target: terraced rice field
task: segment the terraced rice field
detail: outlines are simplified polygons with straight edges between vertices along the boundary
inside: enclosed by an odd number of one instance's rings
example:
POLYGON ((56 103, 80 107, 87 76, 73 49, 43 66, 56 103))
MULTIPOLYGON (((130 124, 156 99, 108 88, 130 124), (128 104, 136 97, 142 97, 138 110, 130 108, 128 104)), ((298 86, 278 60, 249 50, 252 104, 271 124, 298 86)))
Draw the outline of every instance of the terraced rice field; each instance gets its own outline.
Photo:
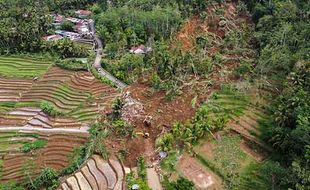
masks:
POLYGON ((81 169, 72 175, 63 180, 62 184, 60 185, 59 190, 103 190, 107 189, 116 190, 121 190, 126 189, 124 181, 125 177, 124 169, 121 163, 117 160, 109 159, 111 160, 105 161, 101 156, 95 155, 89 159, 81 169))
POLYGON ((23 138, 18 138, 15 136, 10 137, 11 139, 14 138, 20 142, 32 140, 28 138, 24 138, 31 135, 36 137, 36 139, 43 139, 47 141, 46 147, 34 151, 26 153, 19 151, 16 143, 10 143, 10 150, 8 154, 7 150, 2 153, 2 159, 1 182, 5 183, 11 181, 21 181, 25 179, 27 172, 34 176, 40 173, 42 169, 46 167, 50 167, 55 169, 59 171, 65 167, 69 163, 68 157, 73 151, 74 148, 79 146, 86 141, 87 134, 70 134, 70 138, 65 134, 58 134, 36 133, 26 134, 28 133, 18 133, 17 137, 20 136, 23 138))
POLYGON ((1 158, 0 183, 15 180, 19 182, 23 180, 25 176, 37 175, 44 168, 51 167, 61 171, 68 163, 68 155, 76 148, 87 141, 89 124, 104 112, 115 98, 120 95, 116 89, 102 83, 93 77, 89 72, 83 71, 74 72, 61 69, 52 65, 53 63, 27 58, 0 57, 0 152, 1 158), (60 117, 52 117, 43 112, 40 107, 41 101, 47 101, 58 110, 65 114, 60 117), (43 140, 47 142, 43 148, 38 149, 27 152, 22 152, 22 147, 27 143, 36 141, 37 140, 43 140), (33 81, 33 77, 39 78, 33 81))
POLYGON ((56 67, 51 67, 48 71, 41 79, 32 86, 32 88, 25 92, 19 102, 23 104, 43 101, 47 101, 54 105, 58 109, 72 117, 84 122, 88 120, 95 119, 97 114, 101 111, 103 111, 106 106, 110 104, 113 99, 120 94, 113 88, 107 85, 103 85, 100 81, 96 80, 89 72, 76 72, 66 71, 56 67))
POLYGON ((52 64, 52 62, 42 61, 44 60, 38 60, 27 58, 8 57, 4 57, 0 56, 0 76, 8 77, 13 78, 13 77, 22 78, 29 78, 38 77, 44 74, 52 64))

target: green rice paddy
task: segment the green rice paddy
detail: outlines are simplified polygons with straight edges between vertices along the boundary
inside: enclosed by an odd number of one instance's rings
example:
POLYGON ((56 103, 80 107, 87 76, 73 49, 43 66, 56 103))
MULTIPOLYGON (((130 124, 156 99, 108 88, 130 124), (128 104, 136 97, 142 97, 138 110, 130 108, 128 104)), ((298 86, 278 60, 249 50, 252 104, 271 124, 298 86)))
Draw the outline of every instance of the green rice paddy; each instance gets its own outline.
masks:
POLYGON ((52 64, 52 62, 40 60, 38 60, 30 58, 24 58, 8 57, 4 57, 0 56, 0 76, 12 78, 27 78, 32 79, 30 78, 38 77, 44 74, 52 64))

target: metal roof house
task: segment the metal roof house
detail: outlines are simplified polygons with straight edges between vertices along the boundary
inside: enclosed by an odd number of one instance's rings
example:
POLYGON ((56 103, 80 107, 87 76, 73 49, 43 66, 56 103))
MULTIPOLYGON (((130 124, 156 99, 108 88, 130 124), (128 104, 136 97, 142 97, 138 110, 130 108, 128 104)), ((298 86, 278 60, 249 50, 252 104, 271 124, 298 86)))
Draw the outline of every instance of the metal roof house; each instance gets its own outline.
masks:
POLYGON ((57 34, 55 35, 51 35, 43 37, 43 40, 48 41, 56 41, 64 38, 63 37, 63 36, 57 34))

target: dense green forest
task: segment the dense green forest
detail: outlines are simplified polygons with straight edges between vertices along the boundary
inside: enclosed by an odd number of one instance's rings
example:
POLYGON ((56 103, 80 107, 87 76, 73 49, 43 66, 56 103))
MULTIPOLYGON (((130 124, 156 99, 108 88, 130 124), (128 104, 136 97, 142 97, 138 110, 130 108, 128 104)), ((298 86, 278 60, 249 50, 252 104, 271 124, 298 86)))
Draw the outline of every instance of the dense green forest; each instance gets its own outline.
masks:
MULTIPOLYGON (((53 32, 50 13, 55 12, 66 14, 74 9, 84 8, 92 11, 92 18, 96 24, 97 34, 105 43, 104 56, 100 66, 128 85, 136 83, 141 78, 145 79, 154 92, 163 91, 168 102, 178 96, 182 96, 182 87, 195 77, 207 81, 208 85, 212 86, 213 81, 207 79, 218 67, 222 67, 236 59, 228 56, 231 51, 239 58, 240 66, 234 71, 239 81, 249 81, 252 85, 261 79, 268 79, 272 86, 272 94, 268 99, 268 106, 264 107, 272 119, 265 124, 261 137, 273 150, 270 160, 280 167, 271 166, 268 170, 274 178, 272 189, 286 189, 309 190, 310 186, 310 2, 305 0, 262 0, 236 1, 240 15, 249 14, 253 25, 245 25, 231 32, 218 42, 218 38, 211 36, 200 36, 195 39, 194 47, 190 49, 184 49, 176 37, 178 33, 187 20, 194 16, 202 20, 210 15, 205 11, 208 6, 215 3, 224 4, 224 0, 88 0, 0 0, 0 55, 25 54, 35 54, 52 55, 59 58, 89 57, 90 53, 86 48, 66 39, 53 42, 43 42, 42 37, 53 32), (133 54, 128 50, 142 44, 153 50, 146 54, 133 54), (216 45, 220 51, 214 54, 207 54, 209 48, 216 45)), ((197 111, 192 121, 184 124, 177 123, 172 126, 171 130, 156 140, 157 148, 168 152, 175 148, 175 144, 181 144, 182 149, 189 150, 204 137, 212 135, 212 132, 222 130, 228 117, 219 114, 218 118, 211 117, 210 105, 203 104, 197 111)), ((44 186, 54 185, 51 189, 56 188, 55 184, 60 174, 47 167, 34 182, 26 183, 30 189, 39 189, 44 186)), ((88 70, 79 62, 58 60, 56 64, 65 69, 74 70, 88 70)), ((167 182, 166 189, 181 189, 192 188, 193 184, 183 179, 173 182, 167 182)), ((223 93, 233 94, 241 103, 249 100, 233 89, 223 86, 223 93)), ((239 112, 238 108, 232 108, 226 112, 239 112)), ((224 21, 227 26, 234 26, 232 22, 224 21)), ((224 14, 219 11, 218 16, 222 18, 224 14)), ((77 156, 79 164, 84 160, 77 156)), ((216 96, 212 96, 211 100, 216 100, 216 96)), ((74 165, 71 170, 79 168, 74 165)), ((122 123, 121 128, 128 125, 122 123)), ((90 137, 96 139, 96 134, 90 137)))
POLYGON ((297 1, 270 1, 256 4, 253 10, 253 19, 256 23, 256 31, 255 36, 258 42, 259 50, 259 54, 256 72, 259 76, 266 76, 279 82, 280 91, 270 108, 270 112, 273 114, 274 124, 269 126, 266 132, 266 140, 273 145, 275 149, 281 156, 282 162, 288 169, 288 182, 292 188, 301 189, 309 189, 309 162, 310 126, 309 119, 310 111, 309 106, 310 98, 309 89, 310 75, 309 48, 310 46, 309 41, 310 37, 309 32, 310 27, 309 18, 309 2, 297 1))

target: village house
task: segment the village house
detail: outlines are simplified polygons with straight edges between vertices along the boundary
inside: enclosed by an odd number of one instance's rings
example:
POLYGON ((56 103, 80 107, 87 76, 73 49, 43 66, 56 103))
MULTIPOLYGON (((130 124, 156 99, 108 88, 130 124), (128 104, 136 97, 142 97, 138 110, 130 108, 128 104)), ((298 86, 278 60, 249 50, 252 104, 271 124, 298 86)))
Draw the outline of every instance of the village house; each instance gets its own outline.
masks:
POLYGON ((91 15, 91 11, 85 10, 79 10, 74 12, 76 13, 74 14, 77 14, 79 18, 86 18, 90 16, 91 15))
POLYGON ((51 35, 43 37, 43 40, 46 41, 56 41, 64 38, 63 37, 63 36, 57 34, 55 35, 51 35))
POLYGON ((51 16, 55 17, 54 18, 54 21, 57 23, 61 23, 65 20, 65 16, 56 14, 55 14, 51 16))
POLYGON ((88 17, 91 13, 90 11, 84 10, 79 10, 75 12, 78 16, 79 18, 70 17, 66 17, 62 15, 58 14, 53 14, 49 15, 52 16, 54 22, 52 24, 56 30, 55 35, 45 36, 43 39, 46 41, 52 41, 67 38, 71 40, 79 40, 83 38, 84 37, 88 38, 87 37, 91 36, 90 33, 89 24, 88 26, 89 20, 85 19, 82 19, 88 17), (61 30, 61 26, 63 22, 68 21, 73 23, 74 25, 74 31, 76 32, 64 31, 66 30, 61 30))
POLYGON ((85 35, 89 34, 90 30, 89 32, 88 24, 86 23, 77 23, 75 27, 75 31, 79 33, 80 34, 85 35))
POLYGON ((133 47, 131 48, 130 53, 137 54, 145 54, 152 51, 152 48, 151 47, 147 47, 144 45, 138 45, 140 46, 133 47))
POLYGON ((78 33, 72 32, 61 30, 56 30, 55 33, 56 34, 61 36, 65 38, 69 38, 71 40, 76 40, 81 38, 81 35, 78 33))

